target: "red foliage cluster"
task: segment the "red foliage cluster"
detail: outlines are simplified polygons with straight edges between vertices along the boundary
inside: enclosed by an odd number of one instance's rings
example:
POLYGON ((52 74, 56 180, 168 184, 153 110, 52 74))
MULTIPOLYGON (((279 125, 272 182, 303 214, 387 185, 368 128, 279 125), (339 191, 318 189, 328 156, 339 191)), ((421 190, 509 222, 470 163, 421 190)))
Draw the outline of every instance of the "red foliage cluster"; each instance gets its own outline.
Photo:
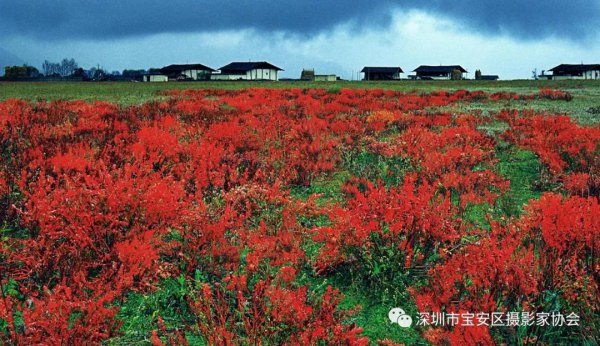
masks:
MULTIPOLYGON (((381 111, 397 114, 434 105, 442 106, 471 97, 468 92, 416 95, 378 90, 362 91, 342 90, 338 95, 319 90, 286 90, 253 89, 243 91, 194 91, 172 92, 169 100, 125 108, 102 102, 93 103, 75 102, 29 103, 12 99, 0 104, 0 135, 3 153, 9 160, 3 161, 0 168, 0 188, 3 203, 2 222, 12 225, 13 231, 0 248, 2 284, 15 283, 19 294, 4 296, 0 317, 8 322, 11 342, 34 343, 42 340, 71 343, 95 342, 114 336, 118 331, 115 303, 131 291, 146 291, 153 288, 159 277, 177 275, 180 269, 186 276, 200 270, 224 281, 235 271, 267 279, 279 271, 283 281, 291 281, 305 259, 301 244, 311 236, 296 218, 323 214, 311 201, 301 202, 291 200, 282 185, 308 185, 317 175, 335 170, 343 150, 351 150, 364 137, 368 114, 381 111), (24 330, 14 330, 14 315, 18 310, 24 318, 24 330), (206 201, 223 200, 219 204, 206 201)), ((313 311, 303 328, 314 327, 328 337, 352 337, 358 330, 341 328, 341 319, 331 315, 338 298, 330 298, 303 307, 313 311)), ((287 308, 290 299, 303 303, 307 288, 282 289, 264 284, 263 290, 283 295, 282 308, 287 308)), ((313 338, 321 336, 306 336, 293 325, 290 337, 313 338)))
MULTIPOLYGON (((482 233, 473 241, 431 269, 429 284, 426 288, 412 291, 420 311, 443 311, 447 313, 459 313, 471 311, 493 312, 523 311, 538 312, 552 309, 547 302, 547 293, 557 294, 571 311, 575 311, 583 320, 594 321, 600 309, 598 277, 600 273, 600 261, 596 253, 600 243, 600 213, 598 201, 598 156, 600 133, 598 128, 578 126, 566 116, 504 110, 496 118, 507 122, 510 128, 502 136, 513 143, 536 153, 546 168, 545 173, 551 182, 562 182, 566 192, 575 194, 567 197, 547 192, 537 201, 531 201, 521 218, 503 223, 493 222, 490 234, 482 233)), ((424 335, 433 343, 466 344, 494 344, 489 327, 456 327, 430 328, 424 335)), ((588 338, 595 338, 594 324, 590 322, 579 331, 588 338)))
POLYGON ((510 128, 504 134, 504 138, 517 145, 536 153, 547 169, 543 173, 543 179, 553 183, 561 183, 568 192, 584 196, 593 195, 600 197, 600 128, 579 126, 566 115, 552 115, 540 114, 530 111, 519 112, 504 110, 497 115, 498 119, 507 122, 510 128))
MULTIPOLYGON (((343 322, 351 312, 345 311, 337 312, 337 306, 341 299, 341 293, 329 286, 321 297, 309 297, 306 286, 296 289, 284 286, 294 279, 290 276, 274 284, 267 281, 260 281, 251 289, 247 287, 244 280, 234 285, 229 285, 225 288, 218 286, 213 289, 207 284, 202 287, 196 300, 192 302, 192 309, 197 317, 197 328, 210 345, 236 345, 241 343, 260 344, 281 344, 281 340, 287 340, 282 344, 289 345, 337 344, 354 345, 368 345, 368 339, 357 335, 362 331, 353 324, 344 326, 343 322)), ((183 337, 170 338, 169 343, 173 345, 188 344, 183 337)), ((155 345, 165 345, 157 337, 154 342, 155 345)))
POLYGON ((563 91, 557 89, 545 88, 541 88, 538 93, 534 94, 525 95, 512 92, 497 92, 489 95, 489 99, 493 101, 507 101, 511 100, 524 101, 538 99, 559 100, 570 101, 574 98, 569 92, 563 91))
POLYGON ((431 120, 436 122, 426 123, 428 116, 414 116, 410 119, 403 119, 403 126, 405 130, 388 141, 374 144, 373 148, 384 155, 392 157, 407 157, 417 168, 419 177, 431 184, 443 187, 447 191, 451 191, 459 196, 462 205, 485 202, 493 204, 498 193, 508 188, 508 182, 497 176, 491 169, 496 162, 494 153, 495 145, 494 139, 481 133, 475 128, 481 120, 468 116, 451 117, 447 115, 437 115, 431 120))
MULTIPOLYGON (((13 100, 0 103, 0 224, 4 225, 0 254, 0 319, 6 330, 0 330, 0 342, 11 344, 95 344, 119 335, 118 307, 130 292, 150 293, 162 278, 181 277, 195 285, 187 304, 196 321, 176 331, 167 329, 161 319, 151 337, 153 344, 185 344, 187 335, 200 335, 210 344, 367 344, 358 326, 346 323, 352 312, 338 309, 342 294, 332 287, 314 288, 296 278, 303 271, 325 275, 343 265, 361 265, 373 257, 380 246, 403 254, 403 267, 430 266, 430 286, 413 294, 420 308, 436 311, 490 310, 500 305, 506 308, 524 304, 539 309, 543 290, 556 290, 575 306, 586 306, 591 315, 599 310, 592 300, 598 292, 598 201, 592 198, 547 195, 530 205, 524 218, 503 224, 494 223, 490 232, 475 229, 463 221, 462 214, 470 204, 486 203, 492 205, 509 184, 495 173, 495 140, 477 130, 482 120, 474 116, 433 112, 431 107, 451 107, 458 102, 508 99, 516 96, 462 91, 419 95, 380 90, 286 90, 250 89, 237 91, 207 90, 167 92, 168 100, 124 108, 103 102, 28 102, 13 100), (345 199, 338 204, 318 205, 316 194, 305 200, 290 196, 290 187, 310 186, 316 178, 342 169, 344 154, 364 151, 387 158, 403 158, 411 165, 398 186, 385 186, 382 182, 353 177, 344 185, 345 199), (306 255, 307 247, 318 248, 318 258, 306 255), (313 226, 316 219, 327 219, 326 226, 313 226)), ((498 116, 509 123, 508 139, 539 154, 552 173, 568 190, 598 191, 598 129, 580 127, 561 117, 524 116, 506 111, 498 116)), ((424 335, 433 341, 491 342, 488 328, 425 330, 424 335)))
POLYGON ((524 95, 513 92, 509 92, 503 91, 505 92, 497 92, 490 95, 490 99, 493 101, 500 101, 519 100, 533 100, 535 97, 535 95, 524 95))
MULTIPOLYGON (((438 265, 431 270, 430 285, 423 290, 415 293, 415 299, 421 311, 442 311, 458 313, 469 311, 480 311, 490 313, 497 311, 546 311, 544 292, 558 292, 578 315, 584 320, 591 321, 600 309, 598 298, 600 288, 597 279, 600 272, 600 259, 594 253, 600 245, 600 206, 595 198, 569 197, 549 193, 542 196, 539 201, 532 201, 522 218, 504 226, 495 223, 490 234, 466 246, 444 263, 438 265)), ((488 327, 478 330, 470 327, 458 326, 452 329, 430 331, 428 336, 432 342, 448 341, 452 344, 492 343, 488 327)), ((594 327, 591 323, 581 330, 589 337, 594 338, 594 327)))
POLYGON ((324 243, 316 266, 318 271, 330 270, 343 263, 351 261, 364 262, 366 257, 371 256, 374 247, 388 247, 406 253, 405 267, 422 264, 424 260, 432 255, 447 249, 460 238, 460 221, 456 216, 456 209, 450 202, 449 195, 439 194, 436 187, 426 182, 416 186, 416 175, 406 177, 402 186, 387 189, 383 186, 377 186, 367 181, 358 181, 344 187, 350 197, 345 207, 335 206, 328 213, 333 225, 316 229, 315 241, 324 243), (377 241, 373 240, 373 235, 377 235, 377 241))
POLYGON ((538 96, 539 98, 543 98, 553 100, 558 100, 571 101, 574 97, 568 92, 555 89, 547 88, 543 88, 539 90, 538 96))

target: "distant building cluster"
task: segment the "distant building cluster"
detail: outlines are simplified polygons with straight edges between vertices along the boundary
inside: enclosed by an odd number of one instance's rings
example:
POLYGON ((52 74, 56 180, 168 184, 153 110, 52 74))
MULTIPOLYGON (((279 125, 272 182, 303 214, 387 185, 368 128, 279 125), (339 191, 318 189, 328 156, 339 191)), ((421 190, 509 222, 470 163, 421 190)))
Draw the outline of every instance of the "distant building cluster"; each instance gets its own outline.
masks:
POLYGON ((156 71, 151 71, 143 75, 143 81, 150 82, 183 81, 196 81, 205 80, 227 81, 234 80, 269 80, 274 81, 278 80, 278 72, 284 70, 276 66, 265 61, 259 62, 233 62, 216 70, 202 64, 193 64, 171 65, 162 68, 156 71))
MULTIPOLYGON (((150 82, 164 82, 178 80, 214 80, 218 81, 243 80, 279 80, 278 73, 282 69, 266 61, 259 62, 233 62, 216 70, 201 64, 170 65, 147 73, 143 76, 143 81, 150 82)), ((420 80, 456 80, 465 79, 468 70, 459 65, 445 65, 436 66, 422 65, 413 70, 416 74, 410 75, 405 79, 420 80)), ((363 75, 362 80, 367 81, 385 81, 400 80, 404 72, 401 67, 377 66, 366 66, 360 71, 363 75)), ((341 78, 333 74, 317 74, 314 69, 303 69, 300 76, 299 81, 333 82, 341 78)), ((498 80, 498 75, 482 75, 478 69, 474 79, 487 80, 498 80)))
MULTIPOLYGON (((171 65, 155 70, 150 71, 143 76, 143 81, 150 82, 160 82, 190 80, 192 81, 201 80, 229 81, 234 80, 261 80, 274 81, 279 80, 278 73, 282 69, 266 61, 258 62, 233 62, 218 69, 214 69, 202 64, 193 64, 171 65)), ((433 66, 421 65, 413 71, 415 75, 409 75, 407 79, 430 80, 443 80, 464 79, 467 72, 461 65, 433 66)), ((363 80, 368 81, 400 80, 403 72, 401 67, 368 67, 362 68, 363 80)), ((316 74, 314 69, 303 69, 299 80, 323 82, 340 80, 335 74, 316 74)), ((487 76, 477 75, 478 79, 496 80, 499 76, 487 76)))
MULTIPOLYGON (((440 65, 438 66, 422 65, 411 71, 415 73, 407 76, 408 79, 415 80, 458 80, 465 79, 468 71, 459 65, 440 65)), ((363 80, 371 81, 390 80, 399 80, 403 78, 401 76, 404 72, 401 67, 364 67, 360 72, 364 74, 363 80)), ((475 74, 475 80, 496 80, 500 78, 496 75, 482 75, 478 69, 475 74)))
MULTIPOLYGON (((59 62, 44 61, 41 71, 34 67, 26 65, 20 66, 5 66, 3 80, 58 80, 81 81, 133 81, 154 82, 187 81, 265 81, 292 80, 322 82, 333 82, 342 79, 334 74, 317 74, 314 69, 304 68, 298 79, 291 78, 279 79, 279 72, 284 69, 265 61, 232 62, 217 69, 199 63, 191 64, 173 64, 160 68, 136 69, 109 72, 99 66, 87 70, 79 67, 75 60, 66 58, 59 62)), ((403 78, 404 70, 398 66, 366 66, 359 72, 363 75, 358 79, 365 81, 424 80, 458 80, 467 79, 468 71, 460 65, 420 65, 403 78)), ((537 71, 533 70, 533 79, 555 80, 575 79, 582 80, 600 80, 600 64, 561 64, 538 75, 537 71)), ((484 75, 480 70, 476 70, 472 79, 493 81, 499 79, 499 75, 484 75)))

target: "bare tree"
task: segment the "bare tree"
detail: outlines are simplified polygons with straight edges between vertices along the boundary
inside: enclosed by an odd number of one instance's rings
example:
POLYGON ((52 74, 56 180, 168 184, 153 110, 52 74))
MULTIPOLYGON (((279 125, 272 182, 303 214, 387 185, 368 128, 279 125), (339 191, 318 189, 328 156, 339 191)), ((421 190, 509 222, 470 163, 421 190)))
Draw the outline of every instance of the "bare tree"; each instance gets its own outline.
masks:
POLYGON ((47 60, 44 60, 44 63, 42 65, 43 74, 46 76, 50 75, 51 74, 50 67, 51 63, 47 60))
POLYGON ((50 62, 46 59, 42 65, 43 73, 46 76, 50 76, 55 74, 59 74, 60 67, 60 63, 54 63, 50 62))
POLYGON ((42 65, 44 75, 49 76, 57 74, 63 77, 67 77, 72 75, 79 67, 77 63, 74 58, 65 58, 59 63, 50 62, 46 59, 42 65))
POLYGON ((78 68, 78 64, 76 62, 73 58, 69 59, 65 58, 61 61, 60 72, 61 76, 66 77, 72 75, 74 71, 78 68))

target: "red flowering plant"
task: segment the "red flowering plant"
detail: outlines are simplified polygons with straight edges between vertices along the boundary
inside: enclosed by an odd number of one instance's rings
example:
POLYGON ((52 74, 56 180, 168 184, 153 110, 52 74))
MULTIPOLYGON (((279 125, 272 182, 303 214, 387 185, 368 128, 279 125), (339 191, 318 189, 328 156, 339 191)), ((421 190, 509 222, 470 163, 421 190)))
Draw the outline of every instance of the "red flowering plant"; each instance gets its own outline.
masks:
MULTIPOLYGON (((342 309, 342 293, 332 286, 343 272, 369 279, 356 284, 375 293, 388 292, 387 302, 400 297, 416 302, 419 308, 450 312, 548 308, 547 296, 553 296, 591 323, 597 321, 597 199, 544 195, 539 202, 531 202, 522 219, 493 221, 494 215, 483 212, 491 230, 474 228, 466 216, 469 205, 485 204, 492 209, 497 198, 507 190, 509 183, 495 173, 497 139, 478 130, 485 120, 475 111, 460 115, 458 107, 470 102, 527 101, 535 96, 463 91, 422 94, 381 90, 255 88, 235 91, 195 90, 165 92, 166 99, 123 108, 106 102, 85 103, 80 101, 30 102, 10 100, 0 104, 0 344, 97 344, 121 336, 124 312, 131 314, 132 297, 173 297, 166 283, 177 282, 177 309, 155 309, 144 319, 148 333, 139 337, 157 344, 184 344, 199 339, 210 344, 367 344, 360 327, 351 323, 357 311, 342 309), (422 273, 419 280, 405 274, 422 273), (412 298, 404 288, 413 285, 412 298), (329 196, 313 194, 326 189, 329 196), (428 280, 426 288, 416 284, 428 280)), ((510 125, 504 139, 540 155, 549 181, 583 197, 598 195, 598 128, 577 126, 566 117, 504 111, 496 117, 510 125)), ((495 329, 477 328, 419 328, 432 343, 490 343, 500 339, 495 329)), ((542 91, 537 97, 567 99, 562 93, 542 91)), ((546 341, 535 329, 519 334, 546 341)), ((593 324, 582 333, 593 335, 593 324)))
MULTIPOLYGON (((587 323, 580 328, 556 330, 565 341, 581 333, 592 340, 598 321, 597 317, 600 305, 597 299, 599 288, 594 278, 598 273, 598 259, 593 253, 600 241, 600 228, 598 224, 598 204, 596 198, 564 197, 554 194, 544 194, 539 201, 531 202, 522 218, 505 225, 494 224, 490 235, 464 247, 444 262, 431 269, 429 284, 413 291, 420 311, 455 313, 478 311, 486 313, 524 311, 530 313, 554 311, 558 307, 562 313, 573 312, 587 323)), ((458 323, 455 327, 450 326, 425 333, 432 342, 471 342, 492 343, 488 325, 475 334, 476 330, 458 323)), ((521 327, 517 324, 511 327, 523 335, 523 339, 544 340, 544 329, 539 327, 521 327)))
POLYGON ((505 110, 498 114, 497 118, 508 123, 509 128, 503 135, 505 139, 525 149, 535 152, 539 157, 545 168, 542 172, 542 182, 546 184, 561 184, 567 192, 584 196, 593 196, 600 197, 600 133, 600 128, 579 126, 566 115, 556 115, 540 114, 529 111, 522 112, 505 110))
POLYGON ((358 272, 371 273, 370 280, 373 284, 378 283, 375 279, 382 269, 381 263, 388 263, 394 267, 393 272, 417 269, 428 265, 439 257, 443 257, 460 239, 461 221, 457 214, 457 209, 450 201, 449 196, 437 192, 437 188, 427 183, 417 184, 415 175, 410 175, 405 178, 403 186, 387 188, 380 182, 376 185, 364 180, 358 180, 345 186, 345 190, 349 197, 345 206, 333 205, 328 213, 332 225, 315 228, 313 239, 322 245, 319 258, 314 264, 317 272, 326 273, 337 270, 341 266, 351 266, 358 272))
POLYGON ((190 302, 192 310, 197 319, 195 325, 191 326, 185 331, 176 332, 177 336, 165 329, 156 333, 153 343, 157 345, 165 345, 163 340, 169 340, 169 344, 179 344, 194 334, 199 334, 211 345, 234 345, 242 343, 257 344, 280 344, 287 345, 308 344, 336 344, 367 345, 369 340, 358 335, 362 330, 354 325, 343 324, 348 313, 338 311, 337 306, 341 298, 340 292, 330 287, 320 296, 308 292, 306 286, 297 288, 289 287, 289 274, 283 274, 273 281, 268 279, 256 282, 253 287, 248 287, 243 279, 232 281, 224 287, 218 284, 213 287, 207 284, 200 285, 196 296, 190 302))
POLYGON ((387 156, 403 156, 409 158, 421 178, 427 180, 430 184, 439 185, 443 190, 455 193, 459 200, 462 207, 467 205, 485 202, 492 205, 500 193, 507 190, 508 182, 497 175, 492 170, 495 163, 494 150, 495 144, 493 138, 483 134, 476 129, 477 122, 469 117, 460 117, 450 120, 444 117, 440 130, 433 129, 434 124, 423 126, 419 120, 416 125, 408 125, 406 130, 397 135, 392 141, 374 144, 373 149, 387 156))
POLYGON ((555 298, 551 300, 539 298, 536 304, 540 310, 550 308, 549 303, 555 302, 565 309, 578 315, 584 322, 581 329, 572 333, 580 333, 591 339, 597 338, 596 331, 600 325, 599 313, 600 309, 600 284, 598 280, 600 272, 600 260, 596 253, 600 243, 600 206, 596 197, 583 198, 579 196, 565 197, 557 194, 547 193, 542 196, 539 201, 532 202, 526 209, 526 214, 520 221, 519 225, 538 254, 540 278, 537 285, 538 289, 555 298))

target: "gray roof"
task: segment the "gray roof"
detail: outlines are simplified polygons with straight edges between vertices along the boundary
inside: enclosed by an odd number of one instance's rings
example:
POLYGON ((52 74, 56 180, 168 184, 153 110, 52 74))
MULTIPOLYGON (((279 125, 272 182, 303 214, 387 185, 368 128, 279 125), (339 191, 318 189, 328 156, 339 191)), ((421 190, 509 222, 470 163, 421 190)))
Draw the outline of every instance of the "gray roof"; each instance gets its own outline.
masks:
POLYGON ((160 69, 161 72, 166 74, 181 73, 184 71, 189 70, 196 70, 215 71, 215 70, 202 64, 173 64, 164 67, 160 69))
POLYGON ((403 70, 399 67, 364 67, 361 71, 361 72, 366 73, 384 73, 388 74, 403 73, 403 70))
POLYGON ((251 70, 256 69, 274 69, 280 71, 284 70, 276 66, 265 61, 261 62, 233 62, 220 68, 222 74, 234 73, 237 72, 244 73, 251 70))
POLYGON ((594 70, 600 70, 600 64, 561 64, 549 70, 549 71, 553 71, 555 73, 577 73, 594 70))
POLYGON ((454 70, 456 69, 464 73, 468 72, 465 69, 459 65, 444 65, 436 66, 422 65, 412 71, 414 72, 421 73, 450 73, 454 70))

